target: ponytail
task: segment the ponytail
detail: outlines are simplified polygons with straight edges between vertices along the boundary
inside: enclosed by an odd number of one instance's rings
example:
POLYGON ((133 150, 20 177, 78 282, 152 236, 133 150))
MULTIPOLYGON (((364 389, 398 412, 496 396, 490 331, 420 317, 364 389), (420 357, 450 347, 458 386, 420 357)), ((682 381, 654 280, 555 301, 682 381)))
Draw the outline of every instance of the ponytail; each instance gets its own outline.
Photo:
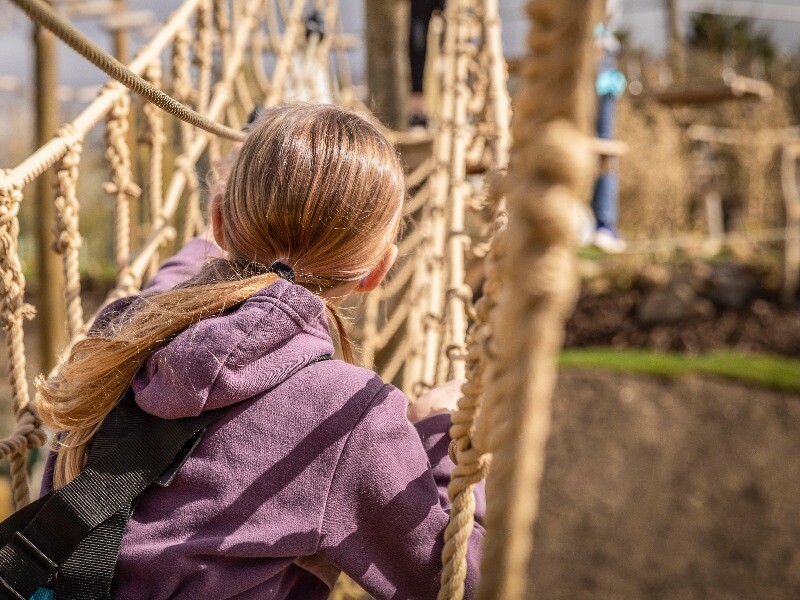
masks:
POLYGON ((279 278, 276 274, 268 273, 249 278, 190 285, 138 300, 140 304, 131 308, 129 316, 111 332, 90 335, 72 345, 57 375, 47 380, 41 375, 36 380, 36 396, 39 412, 44 423, 55 431, 66 432, 59 441, 53 481, 55 488, 63 487, 77 476, 83 467, 89 443, 106 417, 120 400, 145 360, 159 347, 193 324, 238 305, 279 278))

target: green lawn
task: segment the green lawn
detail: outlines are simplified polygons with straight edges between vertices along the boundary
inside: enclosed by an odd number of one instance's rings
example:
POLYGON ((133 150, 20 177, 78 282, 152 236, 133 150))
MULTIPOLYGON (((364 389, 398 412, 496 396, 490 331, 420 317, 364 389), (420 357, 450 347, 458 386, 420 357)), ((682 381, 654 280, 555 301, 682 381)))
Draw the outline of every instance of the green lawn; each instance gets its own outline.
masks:
POLYGON ((561 354, 560 365, 566 367, 596 368, 609 370, 648 374, 671 378, 681 377, 693 373, 703 373, 737 380, 765 387, 793 391, 800 391, 800 360, 774 356, 760 355, 748 355, 725 351, 693 356, 674 353, 661 353, 643 350, 617 350, 606 348, 590 348, 588 349, 566 349, 561 354))

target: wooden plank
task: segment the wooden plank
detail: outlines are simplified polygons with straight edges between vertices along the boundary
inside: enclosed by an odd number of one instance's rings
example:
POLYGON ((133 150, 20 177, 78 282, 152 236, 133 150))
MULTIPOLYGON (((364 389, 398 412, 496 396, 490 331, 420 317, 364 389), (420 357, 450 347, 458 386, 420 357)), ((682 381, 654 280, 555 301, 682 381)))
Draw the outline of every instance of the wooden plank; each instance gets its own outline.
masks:
POLYGON ((144 10, 140 11, 129 11, 116 13, 104 20, 102 26, 106 31, 115 32, 125 29, 131 29, 140 28, 149 25, 155 21, 155 16, 153 12, 144 10))
POLYGON ((71 18, 75 19, 84 18, 91 18, 108 15, 114 12, 114 3, 108 0, 91 0, 84 2, 73 2, 68 4, 65 10, 67 15, 71 18))
POLYGON ((640 98, 659 102, 666 105, 715 103, 732 100, 748 100, 769 101, 773 96, 774 92, 772 86, 766 82, 738 75, 733 77, 729 81, 707 82, 697 82, 683 86, 677 86, 658 91, 643 92, 640 98))

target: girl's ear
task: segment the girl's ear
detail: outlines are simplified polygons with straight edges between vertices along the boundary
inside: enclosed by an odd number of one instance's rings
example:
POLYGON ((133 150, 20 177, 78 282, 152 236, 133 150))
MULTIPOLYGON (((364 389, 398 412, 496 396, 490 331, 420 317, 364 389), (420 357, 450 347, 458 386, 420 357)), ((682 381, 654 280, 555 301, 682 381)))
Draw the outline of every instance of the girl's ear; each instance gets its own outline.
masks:
POLYGON ((377 288, 386 276, 398 257, 398 247, 393 244, 388 247, 386 252, 381 260, 361 281, 355 289, 356 291, 364 293, 372 291, 377 288))
POLYGON ((221 205, 222 197, 222 193, 218 193, 212 196, 209 206, 210 217, 211 221, 213 237, 217 244, 221 248, 225 251, 223 234, 221 205))

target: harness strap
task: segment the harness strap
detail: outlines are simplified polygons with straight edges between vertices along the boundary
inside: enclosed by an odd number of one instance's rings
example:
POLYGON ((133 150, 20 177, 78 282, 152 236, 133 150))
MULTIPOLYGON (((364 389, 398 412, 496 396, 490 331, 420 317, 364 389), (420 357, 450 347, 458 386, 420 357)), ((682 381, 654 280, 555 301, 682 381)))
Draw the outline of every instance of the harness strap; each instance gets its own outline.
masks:
POLYGON ((60 566, 64 564, 93 529, 119 511, 127 510, 133 500, 164 471, 189 438, 223 415, 225 408, 203 413, 196 417, 170 420, 162 419, 144 413, 142 425, 126 433, 117 444, 109 448, 94 460, 90 460, 74 481, 50 495, 24 528, 16 531, 0 550, 0 588, 5 598, 27 600, 41 586, 47 583, 60 566), (136 465, 131 465, 131 457, 137 457, 136 465))
POLYGON ((88 536, 80 543, 73 554, 59 569, 53 585, 56 600, 113 600, 113 578, 122 538, 132 511, 130 507, 126 507, 92 530, 88 536))

